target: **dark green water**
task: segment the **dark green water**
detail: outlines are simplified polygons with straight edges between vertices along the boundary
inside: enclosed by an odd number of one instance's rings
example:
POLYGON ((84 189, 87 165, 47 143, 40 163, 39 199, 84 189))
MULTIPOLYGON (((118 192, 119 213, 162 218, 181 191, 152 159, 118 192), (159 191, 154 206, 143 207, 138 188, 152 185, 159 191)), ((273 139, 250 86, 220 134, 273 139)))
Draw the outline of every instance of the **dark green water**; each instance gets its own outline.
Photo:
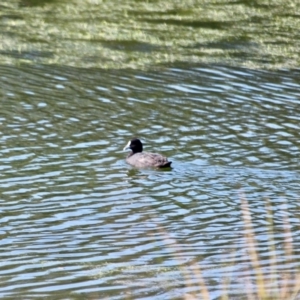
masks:
POLYGON ((300 79, 297 32, 297 3, 275 1, 271 7, 269 2, 221 2, 188 1, 184 2, 140 1, 84 1, 35 1, 2 1, 0 12, 2 43, 0 47, 0 192, 0 298, 5 299, 187 299, 189 294, 201 300, 203 279, 212 299, 218 299, 224 292, 224 281, 230 278, 230 285, 225 289, 232 299, 241 299, 251 288, 256 289, 246 232, 241 200, 244 194, 248 200, 262 271, 266 279, 275 278, 269 255, 276 253, 277 276, 282 281, 287 272, 299 270, 300 125, 300 79), (141 137, 146 151, 159 152, 171 159, 173 168, 166 170, 139 170, 126 165, 123 148, 132 136, 141 137), (268 202, 272 211, 268 214, 268 202))
POLYGON ((293 68, 300 65, 299 52, 300 44, 298 30, 300 23, 299 15, 300 1, 274 0, 239 1, 223 0, 216 1, 194 0, 160 0, 150 1, 128 0, 119 1, 115 0, 2 0, 0 6, 0 63, 11 64, 54 64, 81 67, 114 69, 125 68, 145 69, 160 65, 179 63, 197 64, 201 63, 214 64, 225 63, 232 66, 243 66, 251 68, 293 68))

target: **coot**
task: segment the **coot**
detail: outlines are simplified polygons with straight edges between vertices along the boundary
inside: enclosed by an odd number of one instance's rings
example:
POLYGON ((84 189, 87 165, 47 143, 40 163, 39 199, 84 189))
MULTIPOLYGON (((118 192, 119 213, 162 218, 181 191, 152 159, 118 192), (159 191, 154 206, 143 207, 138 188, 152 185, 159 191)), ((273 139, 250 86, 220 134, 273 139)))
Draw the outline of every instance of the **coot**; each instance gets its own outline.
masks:
POLYGON ((171 163, 167 158, 161 155, 156 153, 142 152, 143 150, 143 146, 141 142, 138 138, 132 138, 134 139, 130 140, 123 150, 130 149, 133 151, 127 156, 126 161, 128 163, 136 167, 141 167, 139 168, 148 167, 152 167, 161 168, 170 167, 171 163))

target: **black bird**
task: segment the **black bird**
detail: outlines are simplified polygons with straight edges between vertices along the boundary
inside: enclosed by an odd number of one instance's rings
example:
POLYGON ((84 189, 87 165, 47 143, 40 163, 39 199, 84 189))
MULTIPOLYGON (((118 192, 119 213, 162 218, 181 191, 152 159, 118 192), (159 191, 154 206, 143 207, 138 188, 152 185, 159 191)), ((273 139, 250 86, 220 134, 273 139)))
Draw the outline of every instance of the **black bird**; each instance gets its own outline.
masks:
POLYGON ((142 152, 143 150, 143 146, 141 142, 138 138, 132 138, 124 148, 123 150, 130 149, 133 151, 127 156, 126 161, 128 163, 134 166, 139 168, 148 167, 152 167, 161 168, 170 167, 170 166, 172 162, 170 161, 165 157, 161 155, 156 153, 142 152))

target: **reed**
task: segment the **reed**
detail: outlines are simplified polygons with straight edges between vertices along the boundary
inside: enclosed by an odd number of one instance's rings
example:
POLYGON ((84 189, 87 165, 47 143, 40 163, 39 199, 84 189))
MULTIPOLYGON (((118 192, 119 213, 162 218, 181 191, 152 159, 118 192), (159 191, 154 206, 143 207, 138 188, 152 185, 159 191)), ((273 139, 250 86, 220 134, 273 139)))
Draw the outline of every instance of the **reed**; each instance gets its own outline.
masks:
POLYGON ((254 278, 256 290, 254 296, 255 299, 266 300, 297 299, 300 295, 300 272, 295 270, 291 270, 290 267, 293 261, 293 240, 289 218, 286 205, 281 206, 281 212, 283 215, 284 241, 284 252, 286 268, 283 272, 285 266, 278 262, 274 240, 274 236, 273 217, 274 213, 271 206, 270 200, 266 197, 265 202, 267 226, 269 261, 268 269, 271 271, 266 273, 267 268, 263 268, 259 259, 257 241, 253 228, 253 224, 247 199, 243 193, 240 194, 241 204, 241 209, 243 217, 244 227, 244 232, 246 244, 249 254, 250 261, 254 274, 254 278))
MULTIPOLYGON (((176 267, 164 268, 153 267, 153 272, 159 276, 174 271, 179 271, 182 282, 180 285, 181 295, 175 299, 192 300, 209 300, 213 299, 224 300, 238 299, 253 300, 300 300, 300 270, 290 266, 295 266, 297 262, 294 258, 294 246, 290 220, 286 203, 281 206, 280 211, 282 218, 283 235, 282 252, 275 247, 274 211, 271 203, 268 198, 264 199, 267 241, 267 255, 261 256, 258 240, 258 234, 255 230, 255 226, 249 203, 243 192, 239 193, 241 216, 243 228, 241 238, 244 239, 243 247, 246 251, 246 257, 238 257, 240 253, 238 246, 234 247, 234 256, 224 256, 224 261, 227 266, 239 266, 239 264, 246 262, 248 267, 243 273, 238 275, 238 279, 243 285, 243 290, 237 290, 236 285, 233 284, 237 279, 234 271, 224 274, 219 287, 211 283, 211 278, 206 278, 204 271, 208 268, 195 259, 188 262, 184 251, 179 242, 171 236, 167 230, 155 221, 155 216, 150 217, 156 227, 151 234, 157 236, 159 241, 162 241, 171 253, 172 257, 176 260, 176 267), (219 294, 217 299, 215 295, 216 289, 219 294)), ((150 266, 139 266, 115 267, 109 265, 98 266, 97 278, 112 276, 111 272, 116 273, 125 273, 130 274, 131 271, 141 271, 150 274, 150 266)), ((177 286, 170 277, 164 284, 162 278, 160 286, 166 293, 171 295, 173 290, 177 288, 177 286)), ((136 294, 133 287, 130 284, 126 291, 126 297, 123 299, 135 299, 136 294)))
MULTIPOLYGON (((265 203, 267 227, 268 245, 268 260, 261 260, 259 254, 259 247, 257 235, 254 229, 254 225, 248 201, 243 192, 239 194, 241 206, 240 206, 244 229, 243 235, 245 242, 246 252, 248 253, 249 271, 243 278, 245 288, 237 298, 236 293, 231 286, 231 282, 235 279, 233 274, 227 274, 222 283, 220 288, 222 296, 217 299, 225 300, 236 299, 259 300, 293 300, 300 299, 300 270, 289 269, 293 262, 294 252, 292 231, 286 204, 281 207, 282 220, 284 237, 283 240, 284 257, 279 260, 276 253, 274 234, 274 222, 273 217, 274 213, 269 199, 264 199, 265 203)), ((187 265, 182 263, 184 255, 180 248, 179 244, 173 239, 172 247, 174 255, 181 266, 184 281, 187 291, 183 296, 183 300, 189 300, 200 299, 207 300, 214 299, 210 291, 211 287, 208 284, 208 279, 203 275, 202 268, 198 262, 194 261, 187 265), (197 277, 197 287, 192 284, 197 277)), ((160 234, 164 236, 164 240, 171 240, 168 234, 163 228, 159 227, 160 234)), ((233 263, 238 264, 237 260, 233 263)))

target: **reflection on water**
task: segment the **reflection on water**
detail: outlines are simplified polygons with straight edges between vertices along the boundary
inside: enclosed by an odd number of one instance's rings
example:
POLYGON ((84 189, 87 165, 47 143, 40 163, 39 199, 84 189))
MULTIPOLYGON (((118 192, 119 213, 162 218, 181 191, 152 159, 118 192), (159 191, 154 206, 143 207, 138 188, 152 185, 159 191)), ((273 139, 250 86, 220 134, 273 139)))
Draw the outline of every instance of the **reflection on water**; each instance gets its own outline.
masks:
POLYGON ((19 298, 26 294, 29 298, 53 297, 66 298, 84 293, 90 299, 144 299, 181 298, 199 285, 199 279, 187 277, 191 265, 201 266, 202 275, 213 296, 218 298, 223 288, 218 284, 226 277, 232 277, 235 294, 243 293, 245 283, 242 278, 249 265, 244 236, 239 191, 244 191, 247 197, 262 259, 266 267, 268 248, 268 230, 265 197, 269 198, 274 214, 275 245, 280 263, 284 264, 285 210, 293 237, 294 253, 292 259, 293 268, 297 268, 298 249, 299 189, 299 71, 262 72, 218 66, 191 68, 168 68, 159 72, 86 70, 37 67, 14 68, 2 66, 0 70, 2 108, 0 118, 1 132, 0 155, 1 215, 0 244, 1 272, 0 295, 19 298), (173 170, 137 170, 126 164, 123 147, 131 136, 140 136, 144 142, 146 151, 155 151, 167 156, 173 161, 173 170))

